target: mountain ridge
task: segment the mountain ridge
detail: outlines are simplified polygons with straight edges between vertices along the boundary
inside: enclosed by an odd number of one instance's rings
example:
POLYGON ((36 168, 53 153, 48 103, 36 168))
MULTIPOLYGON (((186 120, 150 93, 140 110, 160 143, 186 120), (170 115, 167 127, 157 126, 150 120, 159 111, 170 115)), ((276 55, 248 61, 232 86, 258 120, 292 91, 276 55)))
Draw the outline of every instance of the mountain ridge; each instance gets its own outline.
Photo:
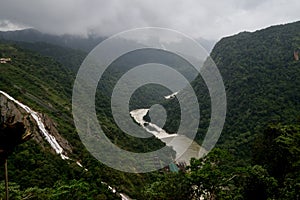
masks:
MULTIPOLYGON (((211 57, 217 65, 222 76, 226 88, 227 104, 227 115, 225 125, 220 139, 218 144, 224 144, 224 148, 230 148, 232 151, 246 154, 247 148, 241 147, 247 144, 245 141, 253 140, 253 136, 257 132, 265 125, 272 122, 295 123, 299 117, 298 112, 300 108, 298 103, 300 99, 299 83, 300 65, 299 61, 295 61, 293 55, 294 49, 300 46, 300 21, 290 24, 276 26, 256 31, 252 33, 242 33, 221 39, 215 46, 211 53, 211 57), (239 152, 238 148, 245 149, 239 152)), ((200 102, 201 118, 197 139, 200 144, 206 132, 206 128, 210 119, 209 96, 206 86, 200 75, 192 84, 200 102)), ((178 117, 175 111, 170 113, 174 120, 170 119, 165 127, 169 132, 176 132, 175 128, 178 126, 178 117)), ((172 102, 165 104, 173 108, 175 104, 172 102)))
POLYGON ((45 42, 51 44, 70 48, 77 49, 87 52, 91 51, 96 45, 105 39, 105 37, 83 37, 72 35, 62 35, 62 36, 43 33, 35 29, 31 28, 29 29, 20 30, 14 31, 0 31, 0 39, 4 40, 8 40, 24 42, 29 42, 33 43, 38 42, 45 42))
MULTIPOLYGON (((99 197, 101 191, 107 198, 114 199, 118 197, 109 195, 100 182, 106 182, 135 198, 151 197, 157 199, 181 193, 190 192, 190 188, 184 188, 185 184, 191 180, 200 187, 204 186, 199 183, 209 176, 209 181, 220 183, 226 179, 230 183, 237 182, 251 191, 252 185, 246 184, 259 182, 258 188, 263 190, 266 184, 273 184, 272 188, 277 184, 263 167, 259 166, 251 166, 251 157, 255 152, 254 144, 259 146, 260 136, 269 123, 295 124, 299 123, 300 97, 299 85, 300 77, 300 63, 293 58, 294 49, 300 46, 300 21, 291 24, 273 27, 251 33, 241 33, 234 36, 224 38, 216 44, 211 54, 223 77, 228 99, 228 110, 224 130, 217 147, 222 148, 238 158, 230 167, 241 164, 250 166, 250 178, 246 179, 249 174, 242 170, 237 176, 230 173, 220 178, 228 169, 226 165, 230 160, 218 149, 203 160, 193 160, 191 164, 204 163, 211 159, 213 163, 209 163, 203 167, 192 166, 192 170, 207 170, 200 179, 193 179, 196 173, 191 173, 168 174, 163 171, 147 174, 127 174, 108 168, 90 156, 81 143, 73 126, 70 107, 73 81, 75 73, 52 57, 42 56, 36 52, 21 48, 16 44, 0 44, 1 57, 12 57, 12 62, 0 65, 0 88, 39 112, 48 114, 57 125, 61 135, 67 139, 73 147, 73 153, 89 171, 85 171, 74 163, 69 164, 63 161, 59 157, 41 149, 35 142, 31 140, 17 147, 9 161, 11 170, 12 181, 19 185, 24 191, 33 187, 44 188, 50 188, 54 187, 56 191, 67 186, 71 186, 78 189, 75 193, 79 196, 86 194, 93 198, 99 197), (235 177, 239 177, 246 182, 240 183, 235 177), (188 176, 188 180, 183 180, 181 176, 188 176), (158 193, 164 189, 169 190, 164 193, 158 193), (214 158, 218 153, 222 153, 220 157, 214 158), (160 180, 169 180, 165 177, 170 177, 170 182, 160 180), (218 168, 219 163, 226 164, 218 168), (160 189, 161 184, 167 186, 160 189)), ((146 152, 155 148, 159 148, 162 144, 154 140, 148 143, 125 136, 112 122, 104 109, 103 113, 97 113, 104 126, 109 138, 126 150, 138 149, 146 152)), ((200 75, 192 84, 200 103, 201 121, 196 140, 200 145, 210 120, 210 113, 209 94, 200 75)), ((170 132, 176 132, 177 121, 176 117, 181 114, 172 108, 165 127, 170 132)), ((106 96, 100 96, 98 104, 100 108, 107 108, 109 101, 106 96)), ((166 106, 177 108, 174 97, 167 102, 166 106)), ((220 185, 221 194, 234 192, 238 190, 222 190, 225 186, 220 185)), ((286 145, 286 137, 279 141, 286 145)), ((40 51, 45 43, 35 49, 40 51)), ((49 195, 56 192, 50 189, 49 195)), ((271 128, 271 133, 278 131, 271 128)), ((288 135, 290 130, 282 133, 288 135)))

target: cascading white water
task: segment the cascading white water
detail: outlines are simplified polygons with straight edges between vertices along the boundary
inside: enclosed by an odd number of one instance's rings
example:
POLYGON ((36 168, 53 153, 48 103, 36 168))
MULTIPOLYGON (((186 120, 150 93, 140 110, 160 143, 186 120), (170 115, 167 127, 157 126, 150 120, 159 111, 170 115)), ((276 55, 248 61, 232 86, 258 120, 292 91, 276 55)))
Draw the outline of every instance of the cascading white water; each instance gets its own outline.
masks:
POLYGON ((64 154, 64 150, 63 149, 59 144, 56 139, 53 135, 49 134, 45 127, 44 123, 43 123, 41 118, 38 113, 34 111, 30 108, 27 106, 23 104, 6 93, 0 90, 0 93, 7 97, 10 100, 14 102, 22 108, 28 113, 29 113, 36 122, 41 133, 42 133, 46 140, 55 151, 56 153, 60 155, 63 160, 69 159, 69 157, 64 154))
MULTIPOLYGON (((62 147, 60 146, 55 137, 48 133, 42 120, 38 113, 34 111, 30 108, 12 97, 6 93, 0 90, 0 94, 2 94, 8 98, 10 100, 14 102, 22 108, 28 113, 29 113, 36 122, 38 126, 41 133, 42 133, 46 140, 51 146, 55 151, 56 153, 60 155, 63 160, 69 160, 70 158, 64 154, 64 151, 62 147)), ((121 197, 122 200, 131 200, 131 198, 126 195, 122 193, 118 193, 121 197)), ((75 163, 86 171, 88 171, 87 169, 83 167, 83 165, 78 161, 75 163)), ((116 189, 110 186, 108 186, 108 190, 109 188, 113 193, 117 193, 116 189)))

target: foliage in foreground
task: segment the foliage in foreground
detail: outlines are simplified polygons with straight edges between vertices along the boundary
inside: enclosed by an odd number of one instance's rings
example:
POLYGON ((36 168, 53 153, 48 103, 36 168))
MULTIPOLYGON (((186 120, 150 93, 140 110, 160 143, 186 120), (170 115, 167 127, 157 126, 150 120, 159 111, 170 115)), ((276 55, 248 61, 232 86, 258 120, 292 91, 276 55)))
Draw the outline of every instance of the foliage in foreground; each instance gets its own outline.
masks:
MULTIPOLYGON (((21 189, 19 185, 13 182, 9 184, 9 198, 15 200, 21 200, 25 199, 34 200, 52 200, 71 199, 82 200, 93 199, 100 200, 113 199, 117 199, 117 196, 105 190, 100 188, 96 190, 92 190, 88 183, 81 180, 77 181, 78 180, 73 180, 69 182, 62 182, 58 181, 53 187, 49 188, 49 187, 45 188, 33 187, 27 188, 24 190, 21 189)), ((4 197, 4 183, 1 183, 0 186, 0 199, 2 199, 1 197, 4 197)))
POLYGON ((144 195, 146 199, 198 199, 202 198, 211 200, 216 199, 289 199, 295 199, 299 198, 300 184, 300 177, 299 173, 300 167, 300 127, 297 125, 288 126, 278 125, 270 125, 260 137, 254 142, 253 150, 252 165, 247 165, 243 162, 235 159, 228 151, 216 148, 210 152, 207 156, 201 159, 192 159, 191 164, 187 173, 169 174, 165 174, 157 181, 147 186, 144 190, 144 195))

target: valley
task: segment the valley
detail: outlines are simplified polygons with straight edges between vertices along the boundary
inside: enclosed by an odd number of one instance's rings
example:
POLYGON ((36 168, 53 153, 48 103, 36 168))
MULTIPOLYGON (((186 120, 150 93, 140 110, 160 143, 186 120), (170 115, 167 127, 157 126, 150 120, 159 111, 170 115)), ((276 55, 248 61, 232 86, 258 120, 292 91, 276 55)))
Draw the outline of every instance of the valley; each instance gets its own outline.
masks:
MULTIPOLYGON (((148 153, 166 146, 180 170, 172 172, 173 168, 169 166, 149 173, 126 173, 108 167, 94 158, 81 142, 74 124, 72 113, 72 90, 77 71, 88 52, 101 38, 88 40, 48 35, 42 35, 40 40, 35 40, 33 36, 42 34, 32 30, 0 33, 0 58, 12 58, 0 64, 1 127, 10 109, 20 117, 27 116, 22 120, 31 125, 31 139, 13 148, 8 157, 8 174, 11 199, 157 199, 299 199, 300 139, 299 115, 300 105, 300 63, 296 55, 300 47, 300 21, 287 24, 274 26, 252 32, 243 32, 223 38, 215 45, 210 55, 217 65, 223 78, 226 91, 227 113, 225 124, 220 138, 214 149, 209 152, 202 146, 211 118, 211 105, 209 92, 202 77, 194 71, 184 72, 185 61, 168 52, 160 56, 154 51, 134 52, 115 61, 100 80, 95 95, 95 107, 97 118, 108 140, 120 148, 135 153, 148 153), (114 119, 111 108, 111 95, 118 80, 133 67, 148 62, 158 62, 161 58, 166 65, 175 65, 176 69, 192 79, 191 84, 198 98, 201 119, 195 139, 177 133, 181 115, 177 95, 181 95, 188 99, 185 89, 172 94, 171 90, 152 84, 141 87, 135 92, 129 103, 130 116, 144 132, 150 133, 150 138, 136 138, 120 129, 114 119), (149 110, 153 104, 159 104, 165 108, 167 116, 165 124, 159 124, 149 117, 149 110), (189 145, 187 152, 182 148, 189 145)), ((0 182, 0 200, 4 195, 4 183, 0 182)), ((0 179, 4 181, 4 174, 0 173, 0 179)), ((4 171, 4 167, 0 166, 0 171, 4 171)))

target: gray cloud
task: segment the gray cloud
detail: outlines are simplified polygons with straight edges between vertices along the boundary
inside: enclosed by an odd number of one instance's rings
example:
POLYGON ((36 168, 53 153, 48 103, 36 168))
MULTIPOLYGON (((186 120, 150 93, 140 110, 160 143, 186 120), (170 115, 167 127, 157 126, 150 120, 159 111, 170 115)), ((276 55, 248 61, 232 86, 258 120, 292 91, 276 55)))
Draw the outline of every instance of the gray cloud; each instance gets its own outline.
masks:
POLYGON ((0 30, 9 29, 17 28, 21 26, 32 27, 44 32, 58 34, 63 34, 67 33, 72 34, 87 35, 91 33, 108 36, 128 29, 147 26, 156 26, 175 29, 193 37, 203 37, 209 39, 216 39, 242 31, 246 30, 251 31, 275 24, 285 23, 300 20, 300 0, 294 0, 287 1, 283 0, 267 0, 263 1, 259 0, 236 0, 218 1, 196 0, 92 0, 51 0, 45 1, 28 0, 24 1, 20 0, 1 0, 0 13, 0 30))

